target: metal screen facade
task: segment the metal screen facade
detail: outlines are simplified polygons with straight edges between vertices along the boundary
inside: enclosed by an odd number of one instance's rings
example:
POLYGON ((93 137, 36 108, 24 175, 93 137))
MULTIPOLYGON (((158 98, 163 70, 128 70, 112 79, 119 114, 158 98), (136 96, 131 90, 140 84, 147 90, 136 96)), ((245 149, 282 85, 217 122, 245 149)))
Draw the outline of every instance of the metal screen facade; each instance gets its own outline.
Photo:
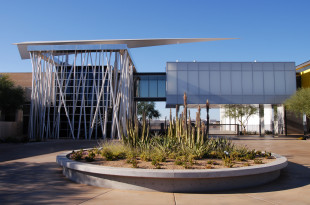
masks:
POLYGON ((116 137, 120 138, 120 129, 126 129, 126 122, 128 118, 132 116, 134 112, 133 99, 133 78, 134 66, 132 62, 127 49, 117 49, 116 47, 112 49, 97 49, 101 46, 86 46, 78 48, 74 48, 66 46, 58 46, 57 48, 43 47, 38 48, 34 47, 29 49, 31 57, 33 69, 33 76, 29 130, 30 138, 54 138, 69 137, 75 139, 93 139, 111 137, 116 137))

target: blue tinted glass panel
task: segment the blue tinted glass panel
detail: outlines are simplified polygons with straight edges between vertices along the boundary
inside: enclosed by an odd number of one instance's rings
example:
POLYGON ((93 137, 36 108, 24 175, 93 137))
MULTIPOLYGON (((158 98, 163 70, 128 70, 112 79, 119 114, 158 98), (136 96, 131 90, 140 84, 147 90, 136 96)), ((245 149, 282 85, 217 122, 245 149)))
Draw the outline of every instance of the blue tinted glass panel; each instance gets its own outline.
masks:
POLYGON ((149 80, 149 97, 157 97, 157 80, 149 80))
POLYGON ((165 97, 166 95, 166 81, 164 80, 158 80, 158 97, 165 97))
POLYGON ((140 94, 139 97, 149 97, 148 94, 148 80, 140 80, 139 91, 140 91, 139 94, 140 94))

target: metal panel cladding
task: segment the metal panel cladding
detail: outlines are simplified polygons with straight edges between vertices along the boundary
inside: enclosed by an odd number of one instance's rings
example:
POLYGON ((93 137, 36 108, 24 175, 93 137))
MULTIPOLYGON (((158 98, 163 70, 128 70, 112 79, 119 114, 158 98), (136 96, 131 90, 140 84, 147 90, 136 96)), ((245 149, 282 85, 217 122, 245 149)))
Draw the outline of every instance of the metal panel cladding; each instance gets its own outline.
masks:
POLYGON ((167 62, 166 70, 167 74, 167 88, 166 92, 167 102, 167 107, 172 107, 177 104, 183 104, 183 93, 187 93, 189 104, 204 104, 207 99, 213 104, 281 104, 296 91, 296 85, 295 62, 167 62))

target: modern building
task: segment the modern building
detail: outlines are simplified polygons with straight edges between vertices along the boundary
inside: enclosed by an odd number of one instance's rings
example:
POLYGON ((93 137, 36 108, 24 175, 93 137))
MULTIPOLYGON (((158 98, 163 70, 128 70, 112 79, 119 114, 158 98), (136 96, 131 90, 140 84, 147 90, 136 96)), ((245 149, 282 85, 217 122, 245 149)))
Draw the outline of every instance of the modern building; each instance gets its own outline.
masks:
POLYGON ((29 133, 31 138, 58 138, 65 136, 75 139, 84 139, 114 137, 121 137, 120 131, 126 132, 126 121, 131 118, 136 111, 135 106, 137 101, 166 101, 166 108, 174 108, 183 104, 183 93, 187 93, 189 107, 205 106, 207 98, 213 107, 220 107, 226 104, 255 104, 260 108, 259 129, 263 134, 264 126, 264 107, 276 108, 270 105, 278 105, 278 122, 271 120, 272 122, 282 126, 281 133, 286 133, 285 115, 282 103, 296 91, 296 75, 294 62, 166 62, 166 73, 139 73, 130 54, 130 48, 219 40, 229 40, 227 39, 205 39, 152 39, 118 40, 72 41, 42 42, 31 42, 17 43, 18 48, 22 59, 31 59, 33 69, 30 117, 29 122, 29 133))
MULTIPOLYGON (((310 88, 310 61, 307 61, 301 64, 296 66, 297 80, 297 88, 310 88)), ((310 131, 310 119, 306 117, 306 115, 303 116, 303 120, 304 132, 306 133, 310 131)))

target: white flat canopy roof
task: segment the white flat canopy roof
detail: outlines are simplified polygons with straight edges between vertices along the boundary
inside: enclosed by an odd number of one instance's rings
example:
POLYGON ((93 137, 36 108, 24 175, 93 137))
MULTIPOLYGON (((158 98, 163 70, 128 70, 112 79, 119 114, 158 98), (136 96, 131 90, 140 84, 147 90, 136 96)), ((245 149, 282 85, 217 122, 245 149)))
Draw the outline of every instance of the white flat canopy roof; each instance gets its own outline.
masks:
POLYGON ((81 45, 104 44, 126 44, 128 48, 134 48, 145 47, 165 45, 176 44, 186 43, 201 42, 210 41, 225 40, 236 39, 234 38, 172 38, 168 38, 166 39, 121 39, 99 40, 86 40, 64 41, 46 41, 28 42, 14 43, 14 45, 17 45, 22 59, 29 59, 30 57, 27 47, 29 46, 50 45, 81 45))

